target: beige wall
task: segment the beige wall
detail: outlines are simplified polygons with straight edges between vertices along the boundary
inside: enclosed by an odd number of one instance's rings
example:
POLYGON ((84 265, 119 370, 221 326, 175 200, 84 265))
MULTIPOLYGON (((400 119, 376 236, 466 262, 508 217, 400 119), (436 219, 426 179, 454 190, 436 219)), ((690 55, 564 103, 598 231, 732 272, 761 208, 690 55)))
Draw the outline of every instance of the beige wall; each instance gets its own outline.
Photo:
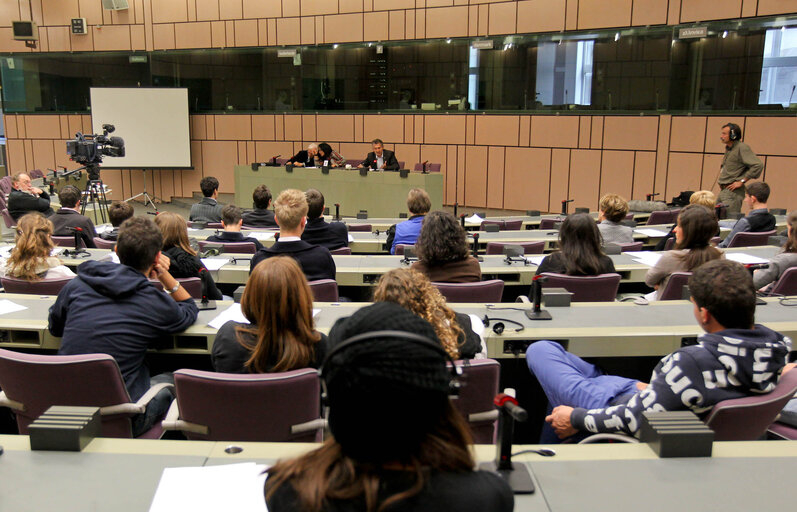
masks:
MULTIPOLYGON (((746 140, 766 164, 764 179, 774 187, 770 202, 773 207, 796 208, 797 200, 794 172, 797 167, 797 150, 791 138, 797 131, 796 117, 646 116, 428 115, 244 115, 191 115, 193 170, 153 171, 146 189, 167 201, 173 196, 191 196, 204 174, 219 177, 222 193, 234 193, 233 166, 294 153, 311 141, 327 141, 347 158, 363 158, 370 149, 369 140, 379 135, 408 167, 424 160, 441 163, 445 179, 445 204, 522 210, 531 209, 558 211, 562 199, 575 199, 575 205, 594 209, 601 194, 611 191, 636 200, 655 190, 668 200, 683 190, 713 189, 724 149, 719 140, 720 126, 730 120, 742 125, 746 140)), ((90 117, 85 115, 7 115, 9 172, 76 165, 65 158, 65 142, 72 133, 90 130, 90 117)), ((111 199, 123 199, 142 191, 143 171, 104 170, 103 179, 114 191, 111 199)), ((106 158, 105 165, 113 165, 113 158, 106 158)))
POLYGON ((0 0, 0 52, 144 50, 288 45, 475 36, 685 23, 689 22, 794 13, 797 9, 797 0, 729 0, 720 7, 715 0, 666 1, 662 0, 198 0, 128 0, 130 9, 116 12, 102 10, 100 0, 32 0, 32 18, 40 25, 40 44, 33 51, 11 38, 11 20, 31 18, 29 0, 0 0), (69 24, 72 17, 85 17, 89 26, 89 34, 80 36, 70 35, 69 24))

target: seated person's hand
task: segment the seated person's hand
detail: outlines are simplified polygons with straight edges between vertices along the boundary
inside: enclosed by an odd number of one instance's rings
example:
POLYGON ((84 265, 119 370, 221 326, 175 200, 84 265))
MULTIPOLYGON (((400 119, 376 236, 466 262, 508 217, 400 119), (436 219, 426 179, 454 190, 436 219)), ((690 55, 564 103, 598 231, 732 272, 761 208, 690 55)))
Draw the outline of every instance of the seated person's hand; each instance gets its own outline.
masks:
POLYGON ((31 187, 30 190, 30 192, 37 195, 41 195, 42 191, 42 190, 36 187, 31 187))
POLYGON ((161 253, 158 260, 158 264, 163 268, 168 271, 170 267, 170 258, 164 254, 162 253, 161 253))
POLYGON ((570 419, 573 408, 568 406, 561 405, 554 408, 551 414, 545 418, 545 421, 551 424, 557 435, 561 439, 565 439, 575 434, 579 431, 573 427, 570 422, 570 419))
POLYGON ((792 370, 797 366, 797 363, 789 363, 785 365, 782 371, 781 375, 783 375, 792 370))
POLYGON ((170 276, 168 269, 170 262, 167 256, 165 261, 161 258, 162 254, 159 254, 159 256, 152 268, 149 274, 149 279, 159 279, 162 283, 166 276, 170 276))

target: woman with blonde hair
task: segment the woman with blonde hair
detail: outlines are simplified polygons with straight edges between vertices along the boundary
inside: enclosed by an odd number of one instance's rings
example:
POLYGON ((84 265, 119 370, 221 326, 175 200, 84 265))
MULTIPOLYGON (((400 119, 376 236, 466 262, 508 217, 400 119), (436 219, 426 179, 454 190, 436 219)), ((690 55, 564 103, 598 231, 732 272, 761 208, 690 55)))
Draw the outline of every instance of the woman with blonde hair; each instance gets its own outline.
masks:
POLYGON ((197 256, 197 252, 191 247, 188 237, 187 222, 182 216, 171 212, 161 212, 155 218, 155 223, 159 228, 163 236, 163 243, 162 254, 170 259, 169 271, 175 279, 198 277, 202 280, 202 295, 211 300, 219 300, 223 298, 221 293, 216 286, 210 274, 197 256))
POLYGON ((470 359, 482 352, 482 345, 478 335, 472 330, 472 318, 465 314, 457 313, 447 306, 445 298, 426 276, 412 269, 393 269, 384 274, 380 279, 374 293, 374 302, 392 302, 397 304, 426 320, 432 325, 444 349, 452 359, 470 359))
POLYGON ((281 372, 310 367, 318 368, 327 351, 327 337, 315 330, 312 311, 313 296, 303 272, 294 259, 286 256, 277 256, 261 261, 253 270, 248 279, 241 301, 241 311, 249 324, 229 321, 220 328, 215 339, 211 356, 213 366, 216 371, 230 373, 262 373, 281 372))
POLYGON ((35 212, 24 215, 19 219, 16 229, 16 242, 5 262, 0 263, 0 275, 14 277, 32 281, 66 278, 75 276, 74 272, 65 266, 58 258, 51 255, 55 245, 51 237, 53 230, 52 222, 39 213, 35 212))
MULTIPOLYGON (((713 211, 716 204, 716 197, 714 193, 708 190, 701 190, 693 193, 690 197, 690 204, 696 204, 701 205, 713 211)), ((656 251, 661 251, 665 250, 667 242, 675 236, 674 231, 675 227, 674 225, 666 236, 659 240, 655 248, 656 251)), ((719 235, 719 229, 716 234, 719 235)))

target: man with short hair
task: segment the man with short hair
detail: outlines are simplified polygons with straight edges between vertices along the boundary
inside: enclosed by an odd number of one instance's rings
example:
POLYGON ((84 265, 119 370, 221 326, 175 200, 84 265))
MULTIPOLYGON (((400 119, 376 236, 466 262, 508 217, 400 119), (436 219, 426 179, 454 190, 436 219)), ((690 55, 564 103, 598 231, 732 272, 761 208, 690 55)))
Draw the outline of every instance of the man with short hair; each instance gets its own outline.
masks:
POLYGON ((425 190, 418 188, 414 188, 409 191, 407 198, 407 205, 410 215, 409 219, 395 225, 395 229, 394 233, 388 233, 387 246, 390 247, 390 254, 395 254, 396 246, 400 244, 407 245, 414 245, 419 236, 424 218, 431 208, 431 200, 425 190))
POLYGON ((275 217, 280 228, 279 239, 270 247, 264 248, 258 251, 251 260, 250 271, 261 261, 270 257, 283 255, 293 257, 299 264, 309 281, 324 279, 336 279, 336 269, 334 261, 328 249, 300 240, 307 221, 308 204, 304 193, 295 189, 287 189, 280 194, 275 202, 275 217))
POLYGON ((768 184, 764 182, 755 182, 744 188, 744 204, 748 206, 750 210, 747 215, 736 222, 728 236, 717 246, 723 248, 728 246, 737 233, 746 232, 761 232, 774 230, 776 226, 776 218, 769 212, 767 203, 770 193, 770 188, 768 184))
POLYGON ((750 273, 740 264, 729 260, 712 260, 696 269, 688 281, 695 319, 705 332, 698 339, 698 344, 681 348, 663 358, 653 371, 650 384, 618 376, 604 375, 597 367, 565 351, 561 344, 549 341, 539 341, 531 344, 526 353, 527 364, 540 383, 553 409, 546 419, 558 437, 564 439, 580 432, 597 433, 623 432, 634 435, 638 430, 642 413, 646 411, 690 410, 699 415, 706 413, 720 401, 771 392, 775 387, 782 372, 791 370, 794 365, 786 365, 791 346, 790 339, 762 325, 754 324, 756 293, 750 273))
POLYGON ((325 247, 331 251, 332 250, 348 246, 348 230, 345 224, 338 222, 327 223, 323 217, 323 213, 325 200, 323 194, 319 191, 315 189, 308 189, 305 193, 308 205, 307 220, 305 228, 300 238, 309 243, 325 247))
POLYGON ((109 217, 113 229, 100 234, 100 238, 110 241, 116 241, 118 237, 119 226, 126 220, 132 217, 134 213, 133 207, 128 202, 123 201, 112 204, 108 209, 109 217))
POLYGON ((218 196, 219 180, 211 176, 205 176, 200 182, 200 187, 204 197, 199 203, 192 205, 190 212, 189 220, 192 221, 209 223, 210 222, 221 222, 221 212, 222 206, 218 204, 217 198, 218 196))
MULTIPOLYGON (((136 402, 155 383, 168 382, 170 376, 157 376, 151 380, 148 370, 144 363, 146 352, 166 335, 183 331, 195 322, 198 312, 197 307, 190 295, 168 271, 168 259, 161 256, 163 238, 160 230, 151 220, 139 217, 126 220, 120 228, 116 249, 120 264, 107 261, 86 261, 78 267, 78 276, 63 288, 49 312, 49 330, 52 335, 62 337, 59 353, 64 355, 102 353, 111 355, 117 362, 132 402, 136 402), (158 290, 148 279, 157 279, 165 291, 158 290)), ((168 408, 174 396, 169 388, 160 391, 143 412, 132 419, 134 436, 147 431, 168 408)))
POLYGON ((47 192, 32 186, 30 176, 23 172, 15 174, 12 178, 12 186, 13 188, 8 197, 7 206, 9 213, 14 220, 18 220, 24 214, 34 211, 40 212, 49 217, 54 213, 50 205, 50 198, 47 192))
POLYGON ((243 224, 249 227, 268 228, 277 228, 278 226, 274 218, 274 212, 268 209, 272 199, 272 195, 267 185, 261 184, 253 191, 253 205, 254 209, 243 213, 243 224))
POLYGON ((213 235, 207 238, 208 242, 231 243, 252 242, 255 246, 255 250, 259 250, 263 248, 262 244, 256 239, 252 237, 244 237, 241 232, 242 226, 242 211, 238 206, 230 204, 223 207, 222 212, 222 224, 224 231, 217 235, 213 235))
POLYGON ((49 217, 53 224, 54 229, 53 234, 57 236, 72 236, 77 228, 80 230, 80 236, 85 246, 89 248, 95 248, 96 246, 94 239, 97 235, 93 222, 87 217, 81 214, 79 211, 82 193, 78 188, 72 185, 66 185, 59 191, 58 196, 62 207, 55 214, 49 217))
POLYGON ((721 135, 721 140, 725 146, 725 153, 717 181, 721 190, 717 201, 726 205, 728 213, 740 213, 744 196, 745 184, 751 180, 759 177, 763 170, 763 164, 747 144, 741 141, 742 135, 741 127, 734 123, 728 123, 722 126, 721 135))
POLYGON ((380 139, 374 139, 372 142, 373 151, 368 154, 363 162, 357 166, 361 168, 366 167, 377 170, 398 170, 400 166, 393 151, 387 150, 383 148, 383 141, 380 139))
POLYGON ((318 152, 318 144, 312 143, 308 145, 307 150, 301 150, 286 162, 298 167, 315 167, 316 165, 315 158, 318 152))

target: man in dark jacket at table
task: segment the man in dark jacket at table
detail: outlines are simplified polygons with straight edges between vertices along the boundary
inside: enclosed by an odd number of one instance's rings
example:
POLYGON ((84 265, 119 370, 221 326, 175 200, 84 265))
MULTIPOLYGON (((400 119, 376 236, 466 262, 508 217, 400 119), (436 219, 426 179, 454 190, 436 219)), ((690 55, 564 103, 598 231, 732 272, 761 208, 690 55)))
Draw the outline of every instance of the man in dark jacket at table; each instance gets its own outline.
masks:
POLYGON ((53 224, 54 229, 53 234, 57 236, 70 236, 74 234, 76 228, 80 230, 80 235, 85 247, 92 248, 96 247, 94 239, 97 235, 94 225, 90 218, 81 214, 79 211, 82 193, 78 188, 72 185, 66 185, 60 190, 58 196, 62 207, 55 214, 49 217, 53 224))
POLYGON ((366 158, 358 167, 367 167, 376 170, 399 170, 399 165, 394 152, 383 148, 383 141, 380 139, 375 139, 372 141, 373 151, 369 153, 366 158))
POLYGON ((261 184, 253 191, 253 203, 254 209, 243 212, 243 225, 247 227, 260 228, 279 228, 275 220, 273 211, 268 209, 272 199, 272 194, 266 185, 261 184))
POLYGON ((307 220, 305 228, 300 238, 309 243, 325 247, 331 251, 332 250, 348 246, 348 230, 345 224, 338 222, 327 223, 323 217, 323 213, 325 200, 323 194, 319 191, 315 189, 308 189, 305 193, 308 204, 307 220))
POLYGON ((48 217, 54 213, 50 205, 50 198, 47 192, 32 186, 30 176, 23 172, 15 174, 12 178, 12 186, 13 188, 8 197, 7 206, 9 213, 14 220, 18 220, 23 215, 33 211, 37 211, 48 217))

